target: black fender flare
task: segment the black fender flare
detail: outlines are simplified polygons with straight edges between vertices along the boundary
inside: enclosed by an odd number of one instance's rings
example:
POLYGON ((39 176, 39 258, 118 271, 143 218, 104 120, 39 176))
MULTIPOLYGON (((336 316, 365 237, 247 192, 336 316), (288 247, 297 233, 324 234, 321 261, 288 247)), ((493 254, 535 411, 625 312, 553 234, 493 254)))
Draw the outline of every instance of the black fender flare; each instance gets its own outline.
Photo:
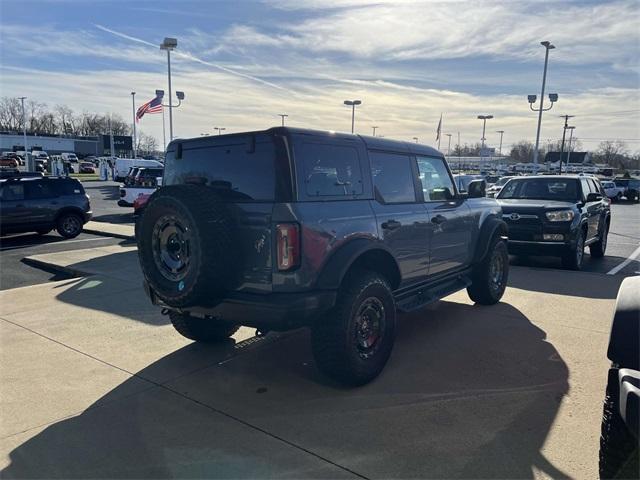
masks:
POLYGON ((357 238, 340 247, 327 261, 322 268, 320 274, 315 282, 315 286, 320 289, 336 289, 340 286, 345 275, 358 259, 368 253, 380 252, 379 254, 388 256, 391 260, 392 278, 388 279, 394 288, 398 286, 401 280, 401 276, 399 267, 393 255, 386 246, 376 240, 368 238, 357 238))
POLYGON ((621 367, 640 371, 640 350, 638 339, 640 335, 640 284, 640 277, 627 277, 622 282, 618 292, 607 352, 607 357, 614 363, 621 367))
POLYGON ((508 225, 500 218, 493 216, 486 219, 481 226, 472 263, 480 262, 484 258, 488 251, 490 243, 496 234, 507 239, 508 231, 508 225))

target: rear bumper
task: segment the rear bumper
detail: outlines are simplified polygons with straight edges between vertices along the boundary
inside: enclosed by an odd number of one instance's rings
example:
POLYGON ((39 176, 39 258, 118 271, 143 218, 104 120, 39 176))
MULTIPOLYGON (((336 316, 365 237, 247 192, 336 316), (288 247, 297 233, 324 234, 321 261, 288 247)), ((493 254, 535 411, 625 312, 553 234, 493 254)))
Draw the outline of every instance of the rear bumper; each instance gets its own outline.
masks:
POLYGON ((262 329, 279 330, 287 330, 309 325, 313 320, 333 307, 336 301, 337 292, 330 290, 318 290, 300 293, 277 293, 267 294, 235 293, 231 294, 214 307, 191 307, 180 309, 169 307, 156 297, 146 281, 144 281, 144 289, 154 305, 198 316, 215 316, 230 322, 262 329))

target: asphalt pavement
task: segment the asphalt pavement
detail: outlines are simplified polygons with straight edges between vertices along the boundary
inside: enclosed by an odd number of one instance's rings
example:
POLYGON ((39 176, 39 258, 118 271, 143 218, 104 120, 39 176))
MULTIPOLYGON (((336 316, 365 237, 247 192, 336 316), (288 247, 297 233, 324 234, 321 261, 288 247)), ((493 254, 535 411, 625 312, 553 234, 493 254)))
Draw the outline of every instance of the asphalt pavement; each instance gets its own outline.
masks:
POLYGON ((93 220, 102 222, 134 224, 133 209, 129 207, 121 207, 116 204, 119 199, 119 183, 111 181, 92 181, 83 183, 86 192, 90 197, 91 204, 94 215, 93 220))

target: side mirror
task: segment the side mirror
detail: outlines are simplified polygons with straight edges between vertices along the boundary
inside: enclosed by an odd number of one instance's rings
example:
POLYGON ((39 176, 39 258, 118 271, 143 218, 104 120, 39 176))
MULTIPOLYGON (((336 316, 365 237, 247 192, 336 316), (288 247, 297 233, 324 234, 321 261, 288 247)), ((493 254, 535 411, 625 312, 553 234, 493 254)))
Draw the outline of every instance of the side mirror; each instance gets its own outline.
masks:
POLYGON ((486 180, 474 180, 469 183, 467 190, 467 198, 481 198, 486 196, 486 180))
POLYGON ((587 202, 597 202, 601 200, 602 200, 603 197, 602 194, 598 193, 589 193, 587 196, 587 202))

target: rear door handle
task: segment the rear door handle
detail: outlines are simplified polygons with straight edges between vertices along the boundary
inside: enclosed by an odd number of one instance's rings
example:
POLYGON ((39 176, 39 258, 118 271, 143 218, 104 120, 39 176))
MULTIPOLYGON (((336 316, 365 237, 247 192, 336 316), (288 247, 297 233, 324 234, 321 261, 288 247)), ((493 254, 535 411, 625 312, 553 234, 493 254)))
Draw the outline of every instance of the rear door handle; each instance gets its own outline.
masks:
POLYGON ((432 216, 431 222, 435 224, 440 224, 444 223, 447 219, 447 218, 441 215, 437 215, 433 217, 432 216))
POLYGON ((392 230, 399 228, 401 225, 401 223, 395 220, 388 220, 390 221, 383 222, 381 225, 383 229, 392 230))

